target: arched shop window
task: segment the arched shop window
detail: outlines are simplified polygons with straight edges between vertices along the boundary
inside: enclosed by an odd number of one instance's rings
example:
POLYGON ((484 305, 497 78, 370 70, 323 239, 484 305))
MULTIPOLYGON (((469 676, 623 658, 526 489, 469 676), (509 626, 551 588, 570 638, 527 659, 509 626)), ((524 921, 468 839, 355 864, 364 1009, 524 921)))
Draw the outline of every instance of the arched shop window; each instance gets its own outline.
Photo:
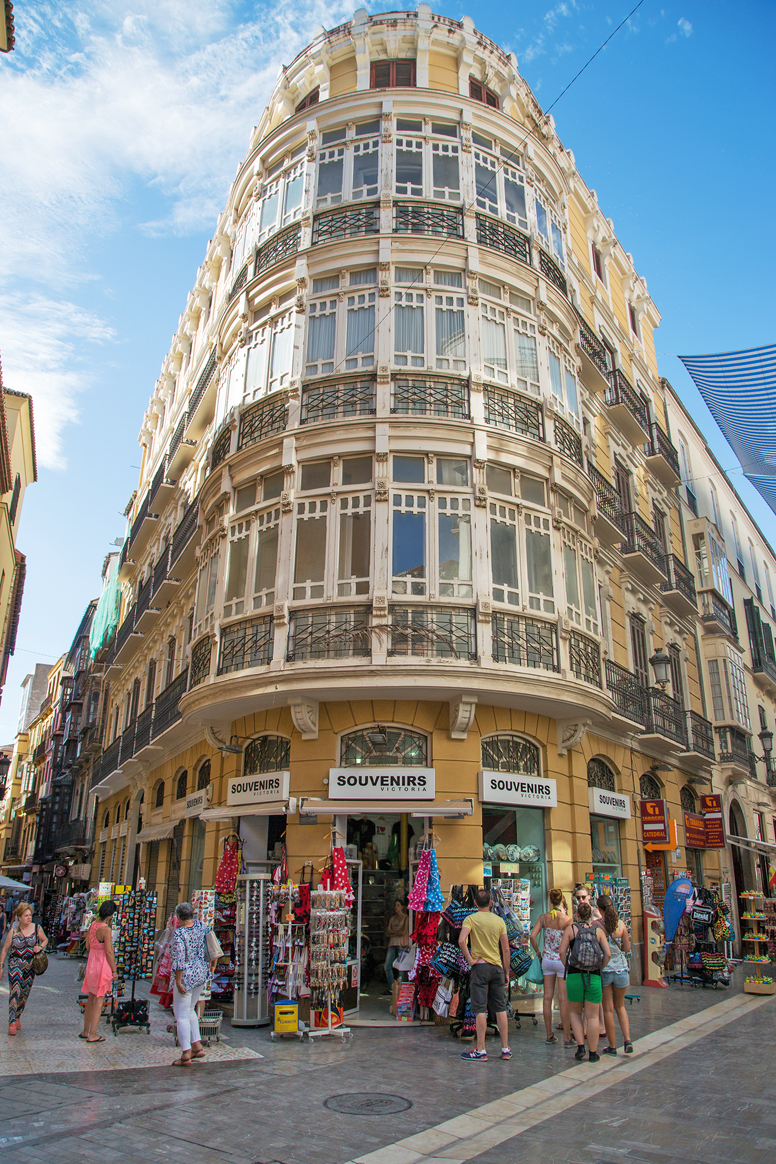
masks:
POLYGON ((176 799, 183 799, 187 794, 188 775, 186 769, 177 777, 176 788, 176 799))
POLYGON ((640 792, 642 799, 661 799, 662 795, 662 790, 656 778, 649 773, 644 773, 640 779, 640 792))
POLYGON ((355 766, 410 766, 425 767, 427 762, 427 739, 423 734, 399 728, 376 726, 360 729, 343 737, 341 743, 341 764, 346 767, 355 766))
POLYGON ((693 789, 688 785, 684 785, 680 791, 680 801, 682 809, 686 812, 693 813, 697 812, 697 805, 695 793, 693 789))
POLYGON ((164 783, 160 780, 156 787, 154 805, 155 808, 162 808, 164 801, 164 783))
POLYGON ((485 770, 508 772, 536 776, 540 774, 539 747, 527 740, 514 734, 504 734, 483 739, 482 744, 482 765, 485 770))
POLYGON ((129 798, 125 801, 124 808, 124 820, 127 820, 129 818, 130 808, 131 803, 129 798))
POLYGON ((103 828, 108 829, 110 826, 110 812, 106 811, 103 822, 103 828))
POLYGON ((205 789, 209 786, 211 777, 211 764, 210 760, 205 760, 202 764, 199 769, 197 780, 197 791, 205 789))
POLYGON ((271 735, 264 735, 249 742, 245 749, 244 756, 244 775, 282 771, 290 767, 290 741, 282 737, 271 735))
POLYGON ((615 774, 605 762, 597 758, 593 758, 588 762, 587 769, 588 786, 612 792, 616 792, 616 783, 615 774))

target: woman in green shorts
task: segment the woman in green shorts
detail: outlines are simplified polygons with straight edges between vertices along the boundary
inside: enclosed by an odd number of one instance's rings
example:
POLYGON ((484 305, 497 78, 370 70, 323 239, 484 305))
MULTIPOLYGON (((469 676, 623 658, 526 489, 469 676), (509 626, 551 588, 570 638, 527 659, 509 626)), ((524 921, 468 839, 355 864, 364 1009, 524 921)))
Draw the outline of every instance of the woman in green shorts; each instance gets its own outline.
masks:
POLYGON ((577 1043, 576 1059, 583 1060, 585 1055, 585 1036, 582 1017, 584 1011, 590 1062, 597 1062, 600 1057, 597 1052, 599 1036, 599 1007, 602 1001, 601 970, 610 959, 611 953, 605 930, 592 920, 592 907, 588 901, 578 903, 578 924, 573 924, 565 929, 559 952, 560 959, 566 968, 567 995, 572 1029, 577 1043), (600 951, 600 959, 597 968, 582 969, 574 965, 573 950, 581 931, 584 943, 597 943, 600 951))

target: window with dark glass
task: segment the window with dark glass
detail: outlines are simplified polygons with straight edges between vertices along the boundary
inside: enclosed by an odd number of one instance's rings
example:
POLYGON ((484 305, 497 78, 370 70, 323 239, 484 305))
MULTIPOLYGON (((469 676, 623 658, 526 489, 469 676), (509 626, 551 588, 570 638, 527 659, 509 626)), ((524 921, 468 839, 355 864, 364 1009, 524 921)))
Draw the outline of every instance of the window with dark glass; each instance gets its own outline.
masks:
POLYGON ((411 59, 372 62, 371 69, 370 88, 377 89, 400 87, 415 87, 416 81, 416 61, 411 59))
POLYGON ((163 807, 164 799, 164 784, 161 780, 156 787, 155 802, 155 808, 159 808, 163 807))
POLYGON ((649 677, 647 661, 646 628, 645 621, 640 616, 631 614, 629 621, 633 673, 642 687, 649 687, 649 677))
POLYGON ((198 772, 197 781, 197 791, 205 789, 209 786, 211 777, 211 764, 210 760, 205 760, 201 765, 198 772))
POLYGON ((297 113, 318 104, 320 95, 320 88, 316 86, 296 107, 296 111, 297 113))
POLYGON ((357 766, 426 766, 428 742, 426 736, 416 732, 393 727, 374 726, 360 729, 343 737, 341 741, 341 764, 346 767, 357 766))
POLYGON ((177 777, 176 788, 176 799, 183 799, 187 794, 187 788, 188 778, 187 771, 185 770, 177 777))
POLYGON ((592 245, 592 256, 594 273, 603 284, 606 285, 604 270, 603 259, 601 252, 595 245, 592 245))
POLYGON ((499 108, 499 100, 497 95, 493 91, 471 77, 469 79, 469 93, 471 98, 494 108, 499 108))

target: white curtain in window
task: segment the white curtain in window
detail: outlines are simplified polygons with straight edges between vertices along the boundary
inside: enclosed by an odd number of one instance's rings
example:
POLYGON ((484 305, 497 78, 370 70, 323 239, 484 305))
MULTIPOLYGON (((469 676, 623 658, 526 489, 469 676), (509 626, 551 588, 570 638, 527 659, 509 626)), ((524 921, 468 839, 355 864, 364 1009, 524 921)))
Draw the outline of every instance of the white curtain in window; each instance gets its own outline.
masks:
POLYGON ((538 383, 539 376, 536 342, 535 337, 516 332, 516 345, 517 377, 538 383))
POLYGON ((246 396, 252 395, 264 388, 266 380, 268 344, 268 329, 262 328, 260 332, 255 336, 248 349, 247 366, 244 392, 246 396))
POLYGON ((332 312, 326 314, 310 317, 308 324, 308 341, 307 358, 308 362, 317 362, 321 360, 330 360, 334 359, 336 314, 332 312))
POLYGON ((548 355, 549 359, 550 381, 552 393, 562 402, 564 398, 561 376, 561 367, 559 359, 551 351, 548 355))
POLYGON ((483 362, 503 369, 507 368, 505 325, 483 316, 482 325, 483 362))
POLYGON ((394 350, 398 353, 424 354, 424 340, 423 307, 413 307, 399 304, 394 307, 394 333, 395 339, 394 350))
POLYGON ((346 356, 352 356, 361 353, 371 353, 374 349, 374 306, 352 309, 347 311, 346 350, 346 356))
POLYGON ((465 354, 465 338, 464 315, 463 310, 448 310, 436 308, 436 354, 440 356, 464 358, 465 354))

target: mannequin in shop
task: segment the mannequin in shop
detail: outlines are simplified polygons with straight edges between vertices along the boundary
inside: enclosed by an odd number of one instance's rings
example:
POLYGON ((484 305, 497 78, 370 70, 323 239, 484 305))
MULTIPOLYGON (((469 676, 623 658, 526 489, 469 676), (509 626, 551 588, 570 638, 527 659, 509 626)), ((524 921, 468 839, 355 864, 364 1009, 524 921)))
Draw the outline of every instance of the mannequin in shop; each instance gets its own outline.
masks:
POLYGON ((395 972, 393 966, 394 961, 406 953, 410 946, 409 929, 409 915, 401 900, 397 899, 394 903, 394 910, 389 920, 385 931, 387 946, 385 964, 385 971, 387 983, 386 993, 392 993, 393 989, 395 972))

